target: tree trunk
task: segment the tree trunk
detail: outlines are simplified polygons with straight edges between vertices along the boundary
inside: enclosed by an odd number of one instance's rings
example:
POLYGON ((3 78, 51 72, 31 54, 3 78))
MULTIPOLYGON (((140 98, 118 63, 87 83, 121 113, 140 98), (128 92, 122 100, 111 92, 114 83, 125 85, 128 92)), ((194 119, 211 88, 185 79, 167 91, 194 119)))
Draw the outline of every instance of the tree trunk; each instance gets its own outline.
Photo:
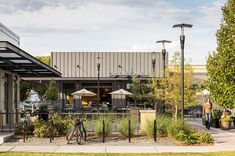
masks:
POLYGON ((174 121, 178 121, 177 120, 178 109, 177 106, 174 106, 174 112, 173 113, 174 117, 174 121))

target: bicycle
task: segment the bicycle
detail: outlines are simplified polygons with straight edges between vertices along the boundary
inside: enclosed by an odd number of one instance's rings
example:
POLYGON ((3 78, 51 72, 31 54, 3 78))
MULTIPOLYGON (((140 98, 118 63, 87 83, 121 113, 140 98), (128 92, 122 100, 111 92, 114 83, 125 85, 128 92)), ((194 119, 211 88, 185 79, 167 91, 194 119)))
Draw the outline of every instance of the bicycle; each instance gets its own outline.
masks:
POLYGON ((67 142, 68 145, 69 143, 75 135, 76 139, 78 145, 79 144, 81 145, 84 140, 85 142, 86 135, 86 131, 84 127, 83 122, 84 120, 81 118, 77 118, 75 121, 73 128, 69 130, 66 136, 67 142))

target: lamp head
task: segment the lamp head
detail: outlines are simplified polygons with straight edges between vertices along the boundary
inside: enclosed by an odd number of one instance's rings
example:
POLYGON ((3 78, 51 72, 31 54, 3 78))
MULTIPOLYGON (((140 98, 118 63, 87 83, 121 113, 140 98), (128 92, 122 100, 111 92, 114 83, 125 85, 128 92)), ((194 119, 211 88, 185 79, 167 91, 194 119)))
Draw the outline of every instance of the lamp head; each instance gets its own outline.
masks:
POLYGON ((163 47, 164 50, 165 48, 165 43, 171 43, 171 41, 167 40, 160 40, 155 43, 162 43, 163 47))
POLYGON ((173 41, 165 40, 160 40, 155 43, 171 43, 173 41))
POLYGON ((178 27, 183 28, 184 27, 188 28, 192 28, 193 25, 191 24, 181 23, 183 24, 177 24, 173 25, 173 28, 177 28, 178 27))

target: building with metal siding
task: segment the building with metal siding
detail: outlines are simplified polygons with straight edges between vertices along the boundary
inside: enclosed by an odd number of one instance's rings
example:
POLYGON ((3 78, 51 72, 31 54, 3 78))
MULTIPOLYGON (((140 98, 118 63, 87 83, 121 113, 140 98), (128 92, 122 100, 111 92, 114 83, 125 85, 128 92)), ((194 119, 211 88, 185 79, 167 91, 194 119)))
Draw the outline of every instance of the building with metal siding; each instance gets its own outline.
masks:
MULTIPOLYGON (((99 62, 101 66, 100 69, 100 77, 107 78, 118 76, 132 75, 134 74, 139 75, 143 77, 148 77, 154 73, 160 77, 164 74, 162 73, 163 69, 163 62, 162 58, 161 53, 157 52, 156 53, 150 52, 52 52, 51 55, 52 60, 51 62, 51 66, 61 72, 63 78, 92 78, 97 77, 97 65, 99 62), (153 64, 153 60, 156 62, 153 64)), ((167 64, 167 58, 166 61, 167 64)))
MULTIPOLYGON (((97 93, 98 73, 97 64, 100 63, 100 95, 101 103, 107 103, 112 104, 112 107, 123 107, 127 104, 125 97, 112 96, 108 93, 121 88, 128 90, 130 89, 131 80, 133 75, 137 75, 142 81, 147 81, 151 75, 155 74, 159 77, 163 77, 163 61, 161 52, 51 52, 51 66, 55 69, 62 73, 62 78, 56 78, 59 89, 61 93, 62 105, 62 109, 71 103, 70 101, 73 101, 75 109, 77 109, 87 104, 91 101, 96 102, 98 97, 88 97, 84 98, 78 97, 72 97, 71 93, 77 90, 84 88, 97 93), (124 100, 121 103, 120 100, 124 100), (124 104, 121 106, 120 103, 124 104)), ((166 57, 166 66, 168 61, 168 57, 166 57)))

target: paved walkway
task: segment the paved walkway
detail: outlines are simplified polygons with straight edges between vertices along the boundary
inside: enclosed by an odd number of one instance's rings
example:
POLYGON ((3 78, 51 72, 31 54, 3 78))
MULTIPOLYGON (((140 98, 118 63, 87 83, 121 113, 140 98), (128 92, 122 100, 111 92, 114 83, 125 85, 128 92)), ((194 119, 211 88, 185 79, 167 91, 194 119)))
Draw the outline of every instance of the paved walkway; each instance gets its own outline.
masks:
POLYGON ((193 127, 199 130, 203 130, 212 135, 214 139, 214 146, 226 146, 235 145, 235 130, 234 128, 229 130, 223 130, 219 128, 212 128, 211 126, 210 130, 207 130, 203 124, 202 126, 202 122, 201 119, 191 119, 187 121, 192 127, 193 127))
POLYGON ((81 146, 77 145, 79 146, 0 146, 0 151, 5 152, 9 151, 14 152, 53 152, 58 153, 62 152, 71 153, 153 153, 174 152, 181 153, 190 152, 194 152, 192 153, 199 152, 212 152, 231 151, 235 151, 235 145, 231 146, 177 146, 126 146, 81 146))
POLYGON ((75 146, 0 146, 0 151, 4 151, 5 152, 9 151, 14 152, 52 152, 57 153, 61 152, 82 153, 152 153, 175 152, 183 152, 181 153, 190 152, 212 152, 231 151, 235 151, 235 129, 234 129, 227 131, 219 129, 211 128, 211 130, 206 130, 204 126, 201 123, 201 119, 191 119, 188 121, 186 121, 196 129, 204 130, 208 133, 212 134, 215 140, 215 144, 210 146, 88 146, 84 145, 80 146, 79 145, 75 146))

